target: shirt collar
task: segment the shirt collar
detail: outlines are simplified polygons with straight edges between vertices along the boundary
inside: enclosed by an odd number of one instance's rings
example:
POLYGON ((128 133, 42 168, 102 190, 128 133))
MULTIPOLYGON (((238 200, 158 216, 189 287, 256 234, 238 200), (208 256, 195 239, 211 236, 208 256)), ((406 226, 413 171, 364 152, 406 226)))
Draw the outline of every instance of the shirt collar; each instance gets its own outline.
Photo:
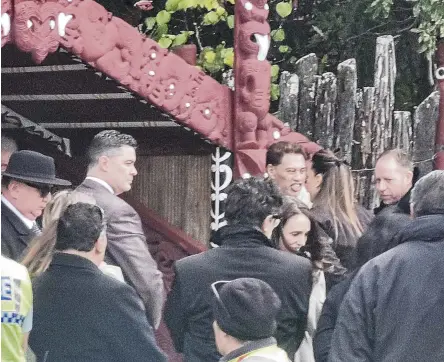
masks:
POLYGON ((27 218, 13 205, 2 195, 1 197, 1 201, 15 214, 19 217, 20 220, 25 224, 28 229, 30 229, 33 227, 34 223, 35 222, 27 218))
POLYGON ((105 187, 105 188, 113 194, 114 194, 114 190, 112 188, 108 183, 101 179, 91 176, 87 176, 86 179, 88 179, 98 183, 105 187))

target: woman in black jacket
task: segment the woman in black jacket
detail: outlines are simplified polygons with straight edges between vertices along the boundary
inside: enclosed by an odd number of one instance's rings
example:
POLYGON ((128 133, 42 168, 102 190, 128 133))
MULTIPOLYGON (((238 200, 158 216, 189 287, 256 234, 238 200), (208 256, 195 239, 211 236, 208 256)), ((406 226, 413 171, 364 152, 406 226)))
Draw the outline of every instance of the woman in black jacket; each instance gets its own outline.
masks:
POLYGON ((365 209, 358 204, 354 202, 354 189, 353 180, 350 167, 340 160, 330 150, 320 150, 312 156, 311 165, 307 171, 307 178, 306 187, 311 197, 313 205, 311 211, 315 219, 332 240, 332 247, 344 267, 349 269, 355 264, 354 255, 354 250, 358 239, 362 234, 371 220, 372 216, 371 212, 365 209))

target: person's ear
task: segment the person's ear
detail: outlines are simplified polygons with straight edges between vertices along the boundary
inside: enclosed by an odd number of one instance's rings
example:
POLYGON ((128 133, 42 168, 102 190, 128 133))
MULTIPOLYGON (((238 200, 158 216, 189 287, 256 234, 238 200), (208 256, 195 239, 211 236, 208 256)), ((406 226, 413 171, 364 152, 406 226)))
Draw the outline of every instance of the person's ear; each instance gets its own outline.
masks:
POLYGON ((412 185, 413 183, 413 172, 411 171, 407 171, 406 176, 405 174, 406 183, 412 185))
POLYGON ((280 221, 281 220, 274 217, 272 216, 274 215, 268 215, 263 222, 262 227, 262 232, 270 239, 272 235, 273 230, 279 225, 280 221))
POLYGON ((268 175, 271 179, 274 179, 275 177, 275 166, 271 165, 273 164, 268 164, 266 167, 266 171, 268 175))
POLYGON ((95 244, 96 251, 101 254, 104 254, 106 250, 107 244, 107 242, 106 233, 102 232, 95 244))
POLYGON ((320 188, 322 184, 323 180, 323 175, 320 173, 315 175, 315 186, 318 188, 320 188))
POLYGON ((103 155, 99 157, 98 161, 98 165, 100 169, 100 170, 104 171, 108 171, 109 167, 109 157, 104 155, 103 155))

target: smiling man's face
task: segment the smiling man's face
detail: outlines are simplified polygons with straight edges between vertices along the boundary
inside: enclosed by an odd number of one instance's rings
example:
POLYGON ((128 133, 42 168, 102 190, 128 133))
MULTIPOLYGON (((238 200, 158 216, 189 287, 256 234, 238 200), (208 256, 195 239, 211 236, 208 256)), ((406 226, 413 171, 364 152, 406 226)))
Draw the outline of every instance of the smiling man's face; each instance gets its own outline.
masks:
POLYGON ((280 164, 275 166, 269 164, 268 171, 270 178, 274 180, 284 195, 296 197, 304 186, 307 175, 306 166, 306 160, 302 154, 290 153, 283 155, 282 159, 280 164))

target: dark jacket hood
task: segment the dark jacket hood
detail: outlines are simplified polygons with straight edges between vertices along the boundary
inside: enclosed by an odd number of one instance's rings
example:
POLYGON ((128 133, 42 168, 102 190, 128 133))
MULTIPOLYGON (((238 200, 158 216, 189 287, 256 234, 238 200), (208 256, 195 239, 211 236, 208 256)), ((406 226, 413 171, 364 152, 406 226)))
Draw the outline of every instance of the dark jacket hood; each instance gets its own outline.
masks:
POLYGON ((444 214, 436 214, 434 215, 429 215, 417 217, 414 219, 407 225, 404 228, 397 236, 399 238, 399 242, 402 243, 406 242, 413 241, 436 242, 444 240, 444 214))

